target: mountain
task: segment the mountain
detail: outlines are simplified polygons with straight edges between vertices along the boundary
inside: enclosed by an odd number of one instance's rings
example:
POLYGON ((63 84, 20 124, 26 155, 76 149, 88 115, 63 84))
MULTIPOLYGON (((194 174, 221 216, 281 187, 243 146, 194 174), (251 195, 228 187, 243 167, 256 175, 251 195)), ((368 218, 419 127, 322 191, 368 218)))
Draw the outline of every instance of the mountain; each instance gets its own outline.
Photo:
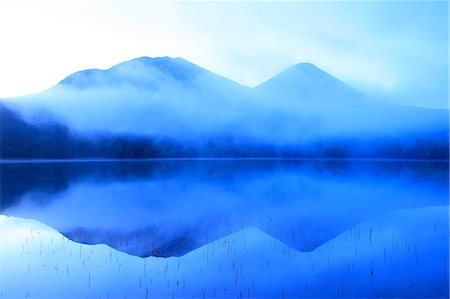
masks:
MULTIPOLYGON (((255 88, 249 88, 208 71, 183 59, 164 57, 157 58, 141 57, 114 66, 106 70, 91 69, 71 74, 54 87, 35 95, 1 100, 2 113, 17 114, 17 118, 5 117, 4 128, 21 127, 23 136, 27 135, 36 140, 36 131, 51 138, 44 141, 37 141, 28 147, 44 148, 53 143, 68 142, 82 151, 77 153, 66 151, 57 157, 73 157, 106 156, 110 157, 197 156, 314 156, 326 156, 339 157, 360 156, 448 158, 448 110, 407 107, 380 102, 365 95, 311 64, 297 64, 255 88), (55 124, 66 129, 67 136, 61 139, 61 132, 56 135, 46 128, 55 124), (108 153, 105 144, 116 144, 114 153, 108 153), (92 150, 83 151, 87 143, 92 150)), ((14 149, 13 142, 17 143, 12 129, 3 130, 2 146, 12 150, 1 153, 5 157, 24 157, 29 150, 14 149)), ((43 150, 45 157, 55 156, 55 151, 43 150)))
POLYGON ((289 68, 281 73, 257 86, 255 89, 263 93, 271 95, 276 94, 280 97, 284 97, 312 104, 319 104, 318 101, 322 104, 330 104, 334 101, 343 101, 349 103, 358 101, 364 98, 364 94, 356 90, 310 63, 300 63, 289 68))
POLYGON ((137 88, 145 88, 153 90, 162 88, 168 85, 173 88, 175 86, 205 88, 216 85, 221 85, 228 88, 235 88, 239 86, 237 83, 208 71, 181 58, 159 57, 155 58, 143 57, 134 59, 118 64, 106 70, 94 69, 90 69, 74 73, 62 80, 58 85, 60 87, 70 87, 80 89, 111 87, 117 88, 125 86, 137 88))
POLYGON ((84 88, 96 88, 104 86, 119 85, 126 85, 150 88, 155 88, 162 82, 172 79, 172 81, 189 82, 200 72, 199 68, 180 58, 172 59, 165 57, 152 59, 146 57, 142 57, 123 63, 114 66, 106 70, 94 69, 90 69, 74 73, 62 80, 59 85, 83 89, 84 88))
POLYGON ((39 94, 5 101, 6 105, 20 112, 26 121, 33 124, 42 123, 42 110, 45 109, 54 118, 50 120, 61 122, 77 132, 83 134, 102 132, 172 138, 185 140, 190 135, 200 139, 207 135, 215 135, 218 130, 223 132, 230 124, 230 120, 240 116, 240 107, 245 101, 248 88, 203 69, 180 58, 153 58, 142 57, 114 66, 107 70, 87 70, 70 75, 55 86, 39 94))
POLYGON ((389 136, 396 136, 398 132, 409 135, 415 135, 419 132, 424 135, 440 130, 444 135, 448 128, 445 123, 448 118, 448 111, 444 110, 402 106, 378 101, 344 83, 310 63, 301 63, 291 67, 254 88, 262 97, 266 97, 270 101, 278 101, 283 103, 303 112, 301 117, 304 118, 312 115, 311 122, 320 121, 321 130, 316 129, 315 133, 320 130, 329 137, 338 135, 341 137, 348 136, 361 138, 366 135, 389 136))

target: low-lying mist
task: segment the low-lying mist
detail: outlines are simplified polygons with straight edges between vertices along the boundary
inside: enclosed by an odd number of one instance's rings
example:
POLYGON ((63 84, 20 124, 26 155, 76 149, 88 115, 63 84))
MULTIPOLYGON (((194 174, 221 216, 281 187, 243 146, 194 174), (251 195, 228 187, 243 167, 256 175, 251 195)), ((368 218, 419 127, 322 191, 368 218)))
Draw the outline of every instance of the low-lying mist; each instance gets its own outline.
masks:
POLYGON ((381 143, 383 139, 410 143, 415 140, 437 140, 442 143, 448 143, 448 111, 399 106, 378 102, 355 90, 310 64, 300 64, 293 67, 255 88, 248 88, 205 70, 179 58, 139 58, 113 67, 108 70, 89 70, 76 73, 68 77, 56 86, 39 94, 15 99, 2 100, 6 105, 21 114, 25 121, 38 126, 52 122, 61 123, 76 134, 95 138, 99 134, 128 135, 171 140, 188 145, 220 140, 232 144, 306 148, 313 143, 359 140, 363 142, 376 140, 381 143))
POLYGON ((19 164, 4 165, 1 170, 4 177, 2 183, 8 184, 10 193, 17 188, 14 194, 3 194, 9 205, 2 210, 3 214, 26 218, 36 219, 55 228, 72 239, 84 243, 105 243, 126 252, 136 255, 180 255, 209 242, 246 227, 257 227, 292 247, 302 251, 310 251, 356 224, 391 210, 440 205, 445 205, 448 197, 448 164, 441 162, 365 162, 361 163, 308 161, 151 161, 153 162, 47 163, 29 165, 19 164), (22 178, 23 184, 17 184, 14 176, 22 178))

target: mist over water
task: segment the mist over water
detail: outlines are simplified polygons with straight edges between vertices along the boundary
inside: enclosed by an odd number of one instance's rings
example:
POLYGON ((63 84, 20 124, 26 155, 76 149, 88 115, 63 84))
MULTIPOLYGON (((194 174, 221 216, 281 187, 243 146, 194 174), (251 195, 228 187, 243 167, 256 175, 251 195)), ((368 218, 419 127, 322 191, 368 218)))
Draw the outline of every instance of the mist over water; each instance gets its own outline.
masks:
POLYGON ((444 162, 387 162, 289 161, 267 160, 263 161, 180 161, 14 164, 2 164, 2 184, 9 187, 1 194, 4 199, 2 214, 35 219, 53 227, 75 241, 91 244, 105 243, 127 253, 140 256, 156 255, 160 256, 181 255, 245 227, 256 227, 299 251, 311 251, 343 232, 364 221, 394 210, 446 205, 448 197, 448 164, 444 162), (16 181, 16 177, 23 177, 20 184, 16 181))

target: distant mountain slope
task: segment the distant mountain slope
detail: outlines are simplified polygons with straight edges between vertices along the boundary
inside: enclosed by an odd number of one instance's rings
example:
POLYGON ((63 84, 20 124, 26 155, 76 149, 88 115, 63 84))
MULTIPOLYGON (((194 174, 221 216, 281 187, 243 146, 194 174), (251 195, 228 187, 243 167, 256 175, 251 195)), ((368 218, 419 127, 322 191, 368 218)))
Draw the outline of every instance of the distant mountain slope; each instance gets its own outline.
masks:
MULTIPOLYGON (((162 141, 177 145, 167 156, 180 155, 235 156, 247 155, 278 156, 369 156, 448 157, 448 110, 414 108, 383 103, 370 98, 311 64, 299 64, 292 67, 255 88, 248 88, 206 70, 180 58, 155 58, 141 57, 114 66, 107 70, 86 70, 70 75, 55 86, 39 94, 2 100, 3 105, 12 112, 21 115, 16 119, 33 126, 44 127, 54 123, 63 126, 75 136, 94 139, 103 136, 127 138, 136 137, 147 142, 162 141), (179 150, 183 147, 190 150, 179 150)), ((54 154, 48 151, 47 156, 54 154)))
POLYGON ((124 86, 128 85, 129 87, 155 89, 163 87, 168 84, 174 84, 179 86, 190 87, 207 88, 211 85, 217 85, 222 84, 229 88, 238 88, 238 84, 230 80, 215 74, 204 69, 181 58, 157 57, 158 58, 141 57, 118 64, 106 70, 92 69, 77 72, 70 75, 61 81, 58 85, 62 87, 73 87, 82 89, 89 88, 114 87, 124 86))
POLYGON ((349 103, 358 101, 365 97, 362 93, 354 89, 348 85, 320 69, 314 65, 309 63, 301 63, 291 67, 279 74, 257 86, 256 90, 272 96, 275 94, 281 97, 285 97, 299 101, 303 101, 310 104, 323 105, 335 101, 345 101, 349 103))

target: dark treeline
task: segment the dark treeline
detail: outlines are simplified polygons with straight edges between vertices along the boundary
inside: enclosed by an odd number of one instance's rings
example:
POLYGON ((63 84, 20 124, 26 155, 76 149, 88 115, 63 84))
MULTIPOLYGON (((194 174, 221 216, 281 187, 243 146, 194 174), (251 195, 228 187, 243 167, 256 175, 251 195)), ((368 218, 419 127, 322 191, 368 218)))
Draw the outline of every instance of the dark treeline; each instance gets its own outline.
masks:
POLYGON ((157 141, 147 138, 131 136, 111 135, 82 136, 72 132, 64 125, 57 123, 47 123, 40 125, 35 125, 25 122, 20 116, 4 106, 0 106, 0 127, 1 157, 15 159, 29 159, 82 158, 128 158, 151 157, 160 157, 163 149, 165 149, 167 155, 171 156, 170 148, 174 148, 174 144, 166 140, 157 141))
POLYGON ((65 125, 56 122, 36 125, 25 122, 20 115, 0 104, 0 153, 2 159, 62 159, 85 158, 166 158, 189 157, 272 157, 301 158, 393 158, 416 159, 448 159, 449 149, 448 132, 443 132, 432 135, 418 135, 402 136, 402 138, 372 137, 329 139, 297 146, 253 145, 227 137, 202 140, 197 142, 183 143, 165 138, 151 138, 153 137, 113 134, 98 134, 90 136, 79 135, 70 131, 65 125))

